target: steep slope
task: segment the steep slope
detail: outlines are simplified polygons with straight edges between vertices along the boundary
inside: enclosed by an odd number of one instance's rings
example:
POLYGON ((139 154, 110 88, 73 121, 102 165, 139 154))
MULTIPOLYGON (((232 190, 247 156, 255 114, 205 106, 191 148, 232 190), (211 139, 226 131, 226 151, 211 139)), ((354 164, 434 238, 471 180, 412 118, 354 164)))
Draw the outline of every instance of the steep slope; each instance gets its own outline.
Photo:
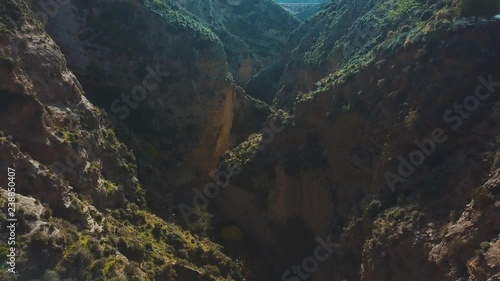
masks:
MULTIPOLYGON (((151 206, 163 216, 168 216, 173 207, 173 192, 178 192, 177 199, 182 200, 183 193, 199 182, 207 179, 209 172, 215 168, 219 157, 238 137, 230 134, 233 122, 234 108, 243 106, 251 112, 255 102, 244 98, 241 90, 235 84, 227 68, 225 54, 221 41, 212 31, 182 8, 169 1, 142 1, 145 3, 126 1, 93 1, 73 0, 59 6, 47 22, 47 29, 68 59, 68 66, 77 76, 92 102, 109 112, 116 120, 118 133, 135 152, 139 163, 139 178, 147 187, 148 201, 155 203, 151 206)), ((37 2, 32 4, 37 11, 44 12, 37 2)), ((253 131, 242 130, 245 135, 253 131)), ((245 115, 245 111, 240 110, 238 114, 245 115)))
POLYGON ((295 14, 295 15, 299 20, 304 21, 305 21, 312 16, 317 13, 321 11, 328 3, 329 2, 324 2, 312 7, 307 9, 299 13, 295 14))
POLYGON ((26 2, 19 0, 8 0, 0 2, 0 105, 2 109, 0 113, 0 148, 1 220, 3 225, 6 219, 17 219, 15 244, 6 244, 11 234, 2 226, 0 247, 1 257, 0 280, 241 280, 242 276, 236 264, 221 252, 219 246, 206 239, 194 236, 173 223, 161 219, 146 210, 145 189, 138 180, 136 162, 133 151, 116 138, 114 131, 106 123, 106 113, 98 109, 88 101, 75 75, 66 66, 66 61, 59 48, 45 32, 41 23, 35 19, 26 2), (11 250, 15 246, 15 275, 7 271, 6 256, 11 250), (7 209, 7 203, 11 203, 15 191, 16 210, 7 209))
MULTIPOLYGON (((500 157, 500 69, 500 23, 496 21, 472 21, 461 18, 455 1, 391 0, 333 0, 325 9, 295 30, 285 45, 280 60, 251 79, 245 90, 283 110, 274 111, 270 107, 245 95, 233 80, 225 60, 230 60, 233 73, 239 73, 238 56, 231 57, 225 35, 240 36, 230 29, 232 19, 250 24, 249 9, 253 4, 244 0, 180 2, 211 25, 212 29, 172 1, 69 0, 50 9, 33 0, 29 2, 48 30, 34 19, 24 0, 4 0, 0 5, 0 113, 0 169, 12 172, 0 174, 1 205, 8 204, 6 186, 17 185, 17 265, 20 280, 57 280, 68 278, 79 280, 285 280, 442 281, 473 280, 492 281, 499 279, 500 157), (224 249, 206 238, 183 230, 176 223, 184 224, 194 231, 224 242, 224 249), (204 206, 210 203, 217 215, 214 221, 204 206), (186 215, 185 202, 198 209, 186 215), (242 16, 223 16, 226 10, 242 16)), ((272 39, 264 31, 256 37, 242 36, 244 45, 272 39)), ((5 243, 10 234, 2 230, 0 252, 4 258, 10 250, 5 243)), ((0 280, 14 279, 3 270, 0 280)), ((2 222, 11 214, 1 213, 2 222)))
MULTIPOLYGON (((306 93, 317 88, 316 83, 330 73, 333 74, 348 65, 364 64, 373 58, 372 52, 383 46, 386 52, 391 52, 403 45, 407 37, 411 37, 423 27, 425 22, 433 22, 437 25, 432 28, 439 28, 444 19, 452 17, 452 11, 448 10, 443 1, 429 1, 429 5, 421 4, 426 1, 409 0, 401 1, 347 1, 335 0, 330 3, 310 20, 306 21, 300 28, 293 32, 284 48, 283 56, 279 63, 274 67, 262 72, 257 78, 250 81, 245 89, 249 94, 271 102, 280 107, 292 108, 296 98, 301 93, 306 93), (271 83, 267 82, 267 77, 279 75, 271 83), (433 21, 440 10, 440 20, 433 21), (438 7, 434 3, 431 9, 430 3, 438 2, 438 7)), ((451 5, 450 1, 446 2, 451 5)))
POLYGON ((282 49, 289 35, 300 23, 297 19, 270 0, 212 0, 208 1, 185 0, 177 2, 193 13, 211 26, 223 42, 231 70, 236 80, 242 83, 246 82, 259 71, 275 62, 281 55, 282 49))
POLYGON ((455 2, 388 1, 335 1, 291 35, 281 63, 265 71, 248 84, 257 94, 274 82, 277 93, 267 91, 276 106, 287 108, 292 115, 285 118, 288 128, 271 136, 264 129, 261 137, 252 136, 247 142, 226 155, 219 167, 219 174, 227 171, 227 163, 239 163, 242 171, 233 177, 222 193, 218 206, 221 213, 273 250, 276 275, 271 277, 286 280, 312 275, 312 280, 498 280, 498 234, 499 200, 498 177, 500 121, 498 107, 500 23, 496 22, 473 22, 459 18, 455 2), (286 270, 296 263, 304 267, 315 246, 303 249, 296 246, 311 243, 316 237, 331 238, 332 244, 329 260, 319 263, 319 269, 300 274, 286 270), (273 74, 281 81, 273 81, 273 74))

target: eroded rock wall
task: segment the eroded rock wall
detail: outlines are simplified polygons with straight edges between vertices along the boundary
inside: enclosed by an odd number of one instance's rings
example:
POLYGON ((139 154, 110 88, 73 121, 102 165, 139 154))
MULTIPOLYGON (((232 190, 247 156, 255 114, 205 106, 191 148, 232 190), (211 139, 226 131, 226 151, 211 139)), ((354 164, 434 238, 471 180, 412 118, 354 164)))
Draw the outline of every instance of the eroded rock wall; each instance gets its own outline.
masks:
MULTIPOLYGON (((47 29, 68 59, 68 64, 78 77, 92 102, 108 111, 119 122, 123 121, 126 132, 121 133, 135 151, 139 151, 140 176, 151 188, 150 200, 157 200, 176 190, 182 195, 183 188, 206 178, 209 172, 215 168, 218 158, 229 146, 235 97, 244 95, 236 87, 226 65, 226 59, 221 42, 215 34, 177 5, 170 3, 115 1, 79 1, 75 0, 59 6, 56 13, 48 21, 47 29)), ((173 207, 171 197, 158 201, 158 207, 173 207)))

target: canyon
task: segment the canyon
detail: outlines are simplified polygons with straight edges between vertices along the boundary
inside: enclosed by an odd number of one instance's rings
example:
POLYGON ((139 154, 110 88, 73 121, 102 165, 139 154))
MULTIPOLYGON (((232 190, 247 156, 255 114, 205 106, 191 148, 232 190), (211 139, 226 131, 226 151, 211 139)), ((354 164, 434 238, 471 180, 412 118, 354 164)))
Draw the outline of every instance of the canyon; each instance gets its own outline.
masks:
POLYGON ((316 10, 296 17, 271 0, 50 0, 1 0, 0 5, 0 161, 1 225, 16 217, 15 245, 8 244, 9 228, 0 230, 0 280, 175 280, 186 281, 228 280, 264 281, 271 280, 454 281, 500 281, 500 22, 489 15, 500 14, 500 9, 468 10, 467 0, 331 0, 316 10), (15 249, 15 274, 8 270, 11 249, 15 249))

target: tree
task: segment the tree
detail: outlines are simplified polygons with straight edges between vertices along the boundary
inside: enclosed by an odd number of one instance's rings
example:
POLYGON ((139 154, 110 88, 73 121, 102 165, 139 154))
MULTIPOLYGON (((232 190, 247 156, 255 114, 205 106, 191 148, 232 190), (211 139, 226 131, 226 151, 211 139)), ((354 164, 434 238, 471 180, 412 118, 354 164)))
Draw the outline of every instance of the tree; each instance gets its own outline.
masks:
POLYGON ((500 13, 500 4, 498 0, 459 0, 459 7, 461 11, 462 16, 467 17, 476 17, 476 21, 478 17, 490 18, 500 13))

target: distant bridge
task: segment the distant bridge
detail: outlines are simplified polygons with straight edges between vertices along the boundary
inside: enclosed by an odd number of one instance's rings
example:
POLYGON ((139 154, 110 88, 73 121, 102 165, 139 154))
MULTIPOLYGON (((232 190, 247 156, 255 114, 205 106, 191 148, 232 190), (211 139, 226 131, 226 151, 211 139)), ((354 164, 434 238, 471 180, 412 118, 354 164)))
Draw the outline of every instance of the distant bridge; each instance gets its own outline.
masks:
POLYGON ((298 13, 307 9, 318 5, 322 3, 280 3, 278 4, 292 13, 298 13))

